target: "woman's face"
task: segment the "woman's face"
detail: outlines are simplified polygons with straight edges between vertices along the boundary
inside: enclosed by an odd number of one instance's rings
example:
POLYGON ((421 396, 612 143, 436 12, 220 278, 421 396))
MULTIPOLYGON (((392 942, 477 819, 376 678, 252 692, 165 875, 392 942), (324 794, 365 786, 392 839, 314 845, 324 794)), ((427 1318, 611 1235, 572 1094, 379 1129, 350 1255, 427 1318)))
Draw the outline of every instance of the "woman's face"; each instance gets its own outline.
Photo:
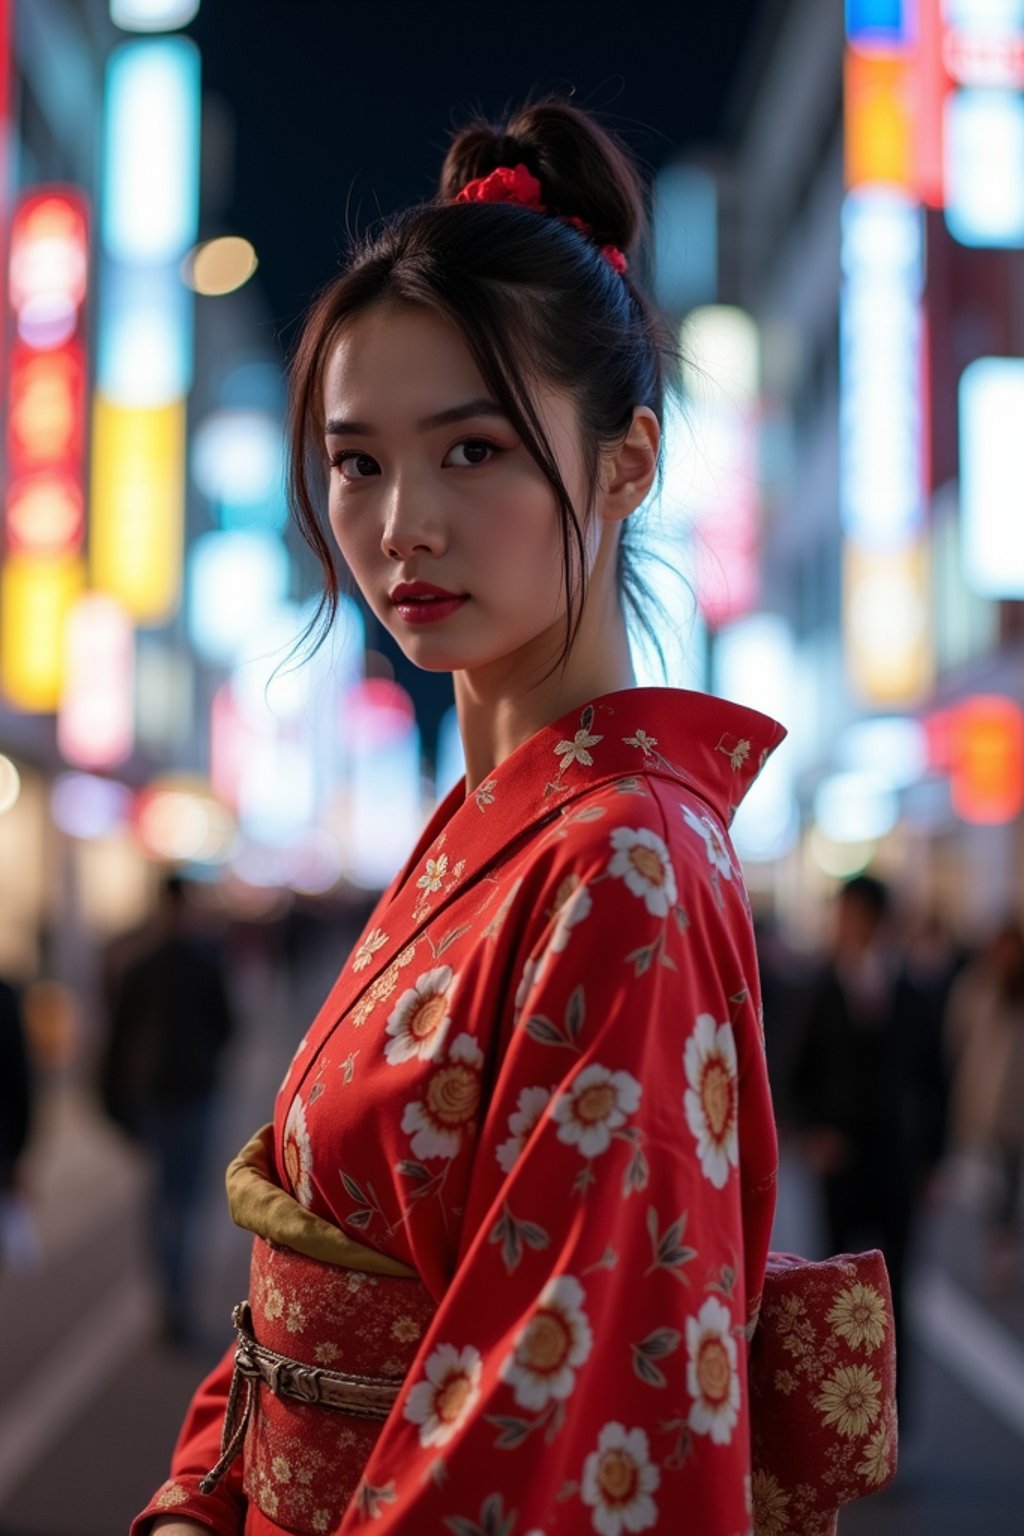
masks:
MULTIPOLYGON (((551 486, 492 397, 457 327, 431 311, 380 304, 349 322, 327 364, 324 387, 327 456, 330 462, 329 519, 338 547, 369 605, 412 661, 428 670, 471 670, 502 661, 552 663, 564 638, 565 600, 559 511, 551 486)), ((575 406, 567 394, 539 388, 533 396, 575 508, 584 507, 586 488, 575 406)), ((593 534, 587 538, 589 564, 597 547, 593 534)))

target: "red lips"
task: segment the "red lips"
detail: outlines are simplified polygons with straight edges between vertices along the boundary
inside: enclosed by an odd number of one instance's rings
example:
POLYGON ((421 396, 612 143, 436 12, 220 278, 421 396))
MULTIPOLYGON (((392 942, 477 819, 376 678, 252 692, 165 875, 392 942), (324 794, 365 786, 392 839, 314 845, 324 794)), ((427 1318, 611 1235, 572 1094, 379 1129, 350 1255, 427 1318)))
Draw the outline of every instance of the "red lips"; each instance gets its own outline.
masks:
POLYGON ((442 588, 432 583, 419 581, 410 583, 399 583, 389 594, 391 601, 396 604, 412 601, 435 598, 452 600, 461 598, 465 595, 442 588))

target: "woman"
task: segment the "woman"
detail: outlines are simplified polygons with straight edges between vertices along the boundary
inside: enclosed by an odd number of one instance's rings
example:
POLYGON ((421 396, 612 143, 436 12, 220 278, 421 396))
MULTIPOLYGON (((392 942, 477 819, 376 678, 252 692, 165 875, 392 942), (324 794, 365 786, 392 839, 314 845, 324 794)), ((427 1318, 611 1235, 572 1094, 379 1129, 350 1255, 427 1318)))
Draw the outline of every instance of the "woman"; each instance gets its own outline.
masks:
POLYGON ((580 110, 552 101, 523 110, 502 133, 477 125, 458 136, 444 164, 439 201, 393 220, 326 291, 310 315, 293 367, 293 498, 303 532, 325 566, 328 617, 338 588, 316 504, 317 460, 329 473, 329 527, 368 604, 418 666, 452 671, 467 768, 379 905, 285 1077, 268 1134, 254 1140, 230 1173, 234 1217, 257 1231, 249 1312, 238 1314, 245 1354, 215 1475, 232 1367, 230 1353, 193 1400, 168 1481, 138 1521, 175 1536, 205 1528, 228 1532, 533 1533, 680 1530, 732 1536, 751 1527, 746 1345, 758 1311, 774 1202, 776 1158, 747 898, 725 827, 783 729, 762 715, 695 693, 633 687, 623 600, 638 600, 625 526, 655 483, 666 352, 629 263, 641 233, 641 185, 620 148, 580 110))

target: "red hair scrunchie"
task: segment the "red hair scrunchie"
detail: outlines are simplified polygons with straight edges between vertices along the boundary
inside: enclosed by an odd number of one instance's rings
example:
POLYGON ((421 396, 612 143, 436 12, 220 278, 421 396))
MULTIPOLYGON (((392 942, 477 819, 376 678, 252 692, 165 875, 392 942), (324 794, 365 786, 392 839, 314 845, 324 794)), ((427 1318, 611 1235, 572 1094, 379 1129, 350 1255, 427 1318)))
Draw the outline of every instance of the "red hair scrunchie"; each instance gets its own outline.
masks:
MULTIPOLYGON (((513 167, 500 166, 486 176, 473 179, 466 183, 453 200, 456 203, 506 203, 525 207, 541 213, 549 211, 541 199, 541 184, 524 164, 520 163, 513 167)), ((599 247, 600 256, 619 274, 624 275, 628 267, 628 261, 623 251, 616 246, 607 245, 599 247)), ((592 240, 592 228, 587 222, 576 216, 560 216, 563 220, 592 240)))

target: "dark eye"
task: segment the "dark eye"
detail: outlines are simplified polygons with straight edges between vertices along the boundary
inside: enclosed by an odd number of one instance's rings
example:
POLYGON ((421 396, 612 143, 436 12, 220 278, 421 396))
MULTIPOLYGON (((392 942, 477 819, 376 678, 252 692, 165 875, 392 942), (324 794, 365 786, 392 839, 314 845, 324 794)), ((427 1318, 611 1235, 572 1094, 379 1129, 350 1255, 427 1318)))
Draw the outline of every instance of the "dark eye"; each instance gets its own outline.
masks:
POLYGON ((456 444, 449 452, 445 462, 449 464, 457 454, 462 457, 454 459, 454 467, 473 467, 487 462, 489 458, 499 451, 494 445, 484 440, 469 439, 456 444))
POLYGON ((339 470, 343 479, 353 480, 370 477, 380 473, 379 466, 371 456, 354 450, 340 452, 330 460, 332 467, 339 470))

